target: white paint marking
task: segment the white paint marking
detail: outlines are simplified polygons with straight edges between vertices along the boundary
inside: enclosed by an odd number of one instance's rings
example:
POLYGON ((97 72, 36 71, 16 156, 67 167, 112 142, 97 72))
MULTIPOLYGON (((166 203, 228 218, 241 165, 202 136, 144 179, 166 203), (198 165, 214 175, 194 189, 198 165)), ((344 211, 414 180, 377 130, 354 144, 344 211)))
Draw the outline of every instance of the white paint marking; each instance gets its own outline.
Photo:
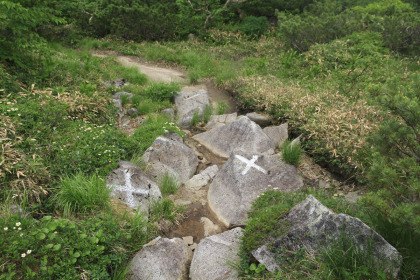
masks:
POLYGON ((131 181, 131 175, 129 171, 130 170, 127 170, 124 175, 125 179, 125 185, 123 186, 117 186, 111 185, 112 188, 118 191, 125 193, 127 202, 126 200, 127 205, 135 209, 138 205, 134 199, 133 193, 135 195, 145 195, 146 197, 150 194, 148 190, 137 189, 132 186, 131 181))
POLYGON ((255 154, 251 160, 249 160, 239 155, 235 155, 236 158, 245 163, 246 163, 246 167, 245 168, 242 172, 241 174, 243 175, 247 174, 247 173, 250 169, 252 167, 265 174, 267 174, 267 171, 261 167, 255 164, 256 160, 257 162, 258 156, 256 155, 255 154))

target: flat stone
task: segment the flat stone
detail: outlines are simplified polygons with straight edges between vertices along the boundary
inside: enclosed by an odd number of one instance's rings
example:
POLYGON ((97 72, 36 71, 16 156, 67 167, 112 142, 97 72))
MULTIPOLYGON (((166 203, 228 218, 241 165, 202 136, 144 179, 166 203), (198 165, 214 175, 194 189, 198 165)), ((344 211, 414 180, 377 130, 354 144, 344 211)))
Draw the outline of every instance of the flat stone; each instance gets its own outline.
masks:
POLYGON ((167 109, 163 109, 161 112, 162 114, 167 116, 171 118, 172 119, 174 118, 175 114, 175 113, 174 109, 170 108, 165 108, 167 109))
POLYGON ((193 237, 191 236, 185 236, 187 237, 182 237, 183 241, 188 245, 194 244, 193 243, 193 237))
POLYGON ((288 137, 288 124, 286 123, 283 124, 279 126, 267 127, 266 126, 263 130, 267 135, 273 142, 277 147, 281 147, 288 137))
POLYGON ((222 126, 228 123, 235 121, 237 118, 237 114, 236 112, 231 114, 217 115, 212 115, 209 121, 206 125, 206 128, 210 128, 210 129, 222 126))
POLYGON ((167 174, 174 177, 180 183, 184 183, 192 177, 196 171, 198 164, 198 159, 193 150, 184 144, 179 142, 179 138, 175 140, 160 136, 153 142, 152 146, 147 149, 143 156, 143 160, 146 165, 146 173, 153 181, 158 182, 167 174))
POLYGON ((261 126, 267 126, 271 124, 272 122, 272 120, 270 116, 261 114, 254 112, 246 114, 247 117, 256 123, 261 126))
POLYGON ((208 94, 206 90, 195 90, 191 91, 183 91, 179 92, 175 99, 175 103, 179 120, 178 119, 178 124, 182 127, 189 127, 195 112, 202 116, 205 108, 210 105, 208 94))
POLYGON ((219 171, 209 187, 208 196, 208 200, 211 210, 215 213, 217 217, 226 227, 230 227, 242 225, 248 219, 247 214, 251 207, 252 202, 262 193, 268 190, 289 191, 294 191, 300 189, 303 185, 303 181, 297 170, 294 166, 285 163, 275 156, 258 155, 241 152, 237 153, 232 153, 229 159, 219 171))
POLYGON ((136 254, 132 261, 130 268, 131 275, 130 279, 135 280, 182 280, 187 278, 187 266, 192 254, 191 251, 182 239, 178 238, 169 239, 165 238, 160 238, 154 241, 154 244, 145 247, 136 254))
POLYGON ((309 195, 306 199, 292 208, 286 218, 287 221, 290 225, 290 230, 288 234, 260 247, 252 252, 253 256, 271 272, 280 269, 280 265, 275 260, 278 255, 276 252, 280 248, 295 252, 304 246, 310 254, 317 254, 326 249, 332 244, 332 247, 338 239, 343 237, 353 242, 357 248, 366 248, 370 246, 369 243, 372 242, 372 248, 378 269, 382 269, 396 277, 400 268, 402 261, 400 253, 375 231, 358 219, 345 214, 336 214, 324 206, 313 196, 309 195))
POLYGON ((128 206, 134 209, 140 208, 140 211, 147 213, 150 205, 153 201, 161 198, 161 193, 159 187, 147 177, 145 173, 138 167, 130 162, 120 161, 119 167, 110 173, 107 178, 107 185, 111 190, 111 196, 119 200, 128 206))
POLYGON ((235 151, 245 151, 250 153, 273 154, 274 152, 275 146, 271 139, 264 133, 260 126, 246 117, 243 117, 221 127, 215 128, 209 131, 195 135, 193 138, 207 148, 212 152, 217 155, 224 158, 228 158, 230 154, 235 151))
POLYGON ((208 184, 215 176, 219 169, 217 166, 218 165, 214 165, 209 167, 204 170, 199 174, 195 175, 185 183, 185 187, 192 189, 200 189, 204 186, 208 184))
POLYGON ((204 229, 204 236, 207 237, 220 233, 221 231, 220 227, 216 224, 214 224, 211 220, 206 217, 202 217, 200 220, 200 221, 203 225, 204 229))
POLYGON ((130 116, 137 116, 138 114, 138 110, 135 108, 131 108, 127 110, 127 114, 130 116))
POLYGON ((220 234, 211 236, 201 240, 196 249, 191 263, 190 274, 190 280, 216 280, 220 279, 229 280, 238 279, 239 277, 237 271, 228 263, 239 263, 239 246, 240 240, 238 239, 242 236, 242 232, 241 228, 236 228, 220 234))

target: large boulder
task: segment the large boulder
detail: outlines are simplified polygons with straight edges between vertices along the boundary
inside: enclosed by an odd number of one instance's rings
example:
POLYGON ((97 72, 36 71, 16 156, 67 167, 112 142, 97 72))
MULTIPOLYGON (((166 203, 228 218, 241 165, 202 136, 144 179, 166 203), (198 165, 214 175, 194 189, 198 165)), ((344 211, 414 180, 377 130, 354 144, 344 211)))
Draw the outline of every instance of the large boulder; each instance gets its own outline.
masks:
POLYGON ((215 280, 222 279, 227 280, 231 279, 234 280, 238 279, 238 272, 228 263, 239 263, 239 258, 238 254, 240 241, 239 239, 242 235, 242 230, 238 227, 220 234, 211 236, 201 240, 196 249, 192 261, 190 271, 190 280, 215 280))
POLYGON ((145 173, 138 167, 130 162, 120 161, 119 167, 110 173, 107 178, 107 185, 111 190, 111 196, 119 200, 128 206, 134 209, 140 208, 140 211, 147 213, 150 205, 152 201, 161 198, 161 193, 159 188, 156 184, 146 177, 145 173))
POLYGON ((196 112, 202 117, 205 108, 210 105, 208 94, 206 90, 194 90, 192 91, 183 91, 179 92, 175 99, 175 103, 179 119, 178 124, 183 127, 189 127, 193 117, 196 112))
POLYGON ((163 177, 167 174, 177 179, 179 183, 183 183, 190 179, 195 174, 198 164, 198 159, 194 151, 186 145, 182 143, 182 138, 171 137, 172 139, 166 137, 160 136, 153 142, 152 146, 147 149, 143 156, 143 160, 146 165, 146 173, 150 178, 156 182, 160 182, 163 177))
POLYGON ((138 252, 133 259, 130 269, 132 280, 180 280, 187 279, 187 267, 191 258, 192 252, 186 243, 182 239, 178 238, 169 239, 165 238, 158 238, 138 252))
POLYGON ((244 151, 255 154, 256 153, 273 154, 274 152, 275 146, 271 139, 264 133, 260 126, 246 117, 242 117, 237 120, 203 133, 195 135, 193 138, 206 147, 215 154, 221 157, 228 158, 231 153, 235 151, 244 151))
POLYGON ((303 181, 297 170, 294 166, 285 163, 275 156, 258 155, 241 152, 239 153, 232 153, 229 159, 219 171, 210 186, 208 193, 208 198, 209 206, 223 224, 228 227, 243 225, 247 218, 247 213, 250 209, 252 202, 262 193, 268 190, 289 191, 297 190, 302 187, 303 181))
POLYGON ((392 246, 380 235, 357 218, 344 214, 336 214, 327 208, 313 196, 309 195, 306 199, 292 208, 285 219, 290 225, 290 230, 287 235, 257 249, 252 252, 253 256, 271 272, 281 268, 275 260, 278 255, 279 249, 284 249, 287 251, 296 251, 305 247, 309 253, 316 254, 332 246, 337 246, 338 241, 343 241, 348 242, 360 250, 372 250, 376 265, 380 268, 396 277, 400 268, 402 262, 402 258, 398 251, 392 246))

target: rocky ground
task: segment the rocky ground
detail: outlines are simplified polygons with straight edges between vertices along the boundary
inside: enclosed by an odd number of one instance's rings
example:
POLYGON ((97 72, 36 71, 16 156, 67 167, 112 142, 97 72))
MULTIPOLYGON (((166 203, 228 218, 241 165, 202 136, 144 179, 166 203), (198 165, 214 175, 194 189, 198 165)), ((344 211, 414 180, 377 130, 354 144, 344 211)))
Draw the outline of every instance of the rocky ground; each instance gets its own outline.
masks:
MULTIPOLYGON (((184 73, 181 71, 144 63, 137 58, 128 56, 117 56, 118 61, 127 66, 134 66, 154 81, 166 82, 177 81, 185 84, 175 100, 176 120, 186 133, 186 140, 171 132, 157 138, 150 148, 144 153, 143 160, 145 168, 141 169, 128 162, 121 162, 119 168, 111 173, 108 178, 108 185, 113 187, 113 196, 132 208, 140 208, 147 213, 151 202, 162 197, 156 183, 167 173, 178 179, 181 184, 176 194, 169 196, 176 204, 186 207, 185 217, 175 224, 163 220, 159 225, 161 236, 148 244, 134 257, 132 267, 133 279, 238 279, 237 273, 228 262, 238 262, 239 238, 242 234, 241 229, 247 219, 247 212, 256 198, 266 190, 291 191, 306 187, 329 189, 354 201, 360 194, 354 191, 352 186, 340 181, 332 174, 314 163, 310 157, 304 156, 298 168, 282 162, 278 147, 288 137, 287 124, 277 124, 268 116, 255 113, 244 115, 238 114, 234 101, 231 97, 208 81, 195 85, 187 85, 184 73), (221 101, 228 103, 231 109, 226 115, 212 117, 209 123, 193 128, 188 127, 195 112, 203 113, 206 105, 221 101)), ((128 134, 132 133, 142 122, 141 117, 133 118, 120 106, 120 128, 128 134)), ((336 232, 347 217, 340 220, 317 203, 312 201, 311 207, 315 209, 311 218, 317 219, 327 211, 336 225, 336 232)), ((273 268, 268 248, 260 248, 255 253, 256 257, 269 268, 273 268)), ((386 241, 378 237, 379 242, 386 247, 387 259, 399 259, 399 254, 386 241)), ((312 232, 313 220, 300 227, 294 227, 295 235, 312 232)), ((115 94, 114 103, 118 106, 121 95, 115 94)), ((364 235, 372 234, 363 223, 364 235)), ((279 240, 278 244, 284 244, 285 240, 279 240)), ((97 56, 110 55, 96 53, 97 56)))

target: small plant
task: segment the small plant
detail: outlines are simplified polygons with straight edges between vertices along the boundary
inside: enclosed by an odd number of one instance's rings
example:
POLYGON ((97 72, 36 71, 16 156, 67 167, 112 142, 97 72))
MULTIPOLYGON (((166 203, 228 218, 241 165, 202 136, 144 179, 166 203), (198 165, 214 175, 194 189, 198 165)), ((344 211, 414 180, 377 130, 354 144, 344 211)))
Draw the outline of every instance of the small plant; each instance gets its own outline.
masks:
POLYGON ((140 103, 142 99, 142 97, 138 95, 133 95, 131 99, 131 104, 132 102, 133 107, 137 107, 140 103))
POLYGON ((282 150, 282 157, 285 162, 293 165, 298 166, 302 155, 302 150, 299 144, 298 143, 294 144, 289 140, 287 140, 284 144, 282 150))
POLYGON ((177 207, 172 200, 171 200, 164 198, 154 202, 151 206, 150 211, 151 216, 150 214, 149 220, 153 222, 157 221, 158 222, 164 219, 168 220, 172 222, 176 222, 177 219, 182 216, 183 208, 181 207, 177 207))
POLYGON ((225 102, 219 102, 218 104, 217 102, 216 110, 216 114, 218 115, 222 115, 226 113, 230 108, 230 106, 225 102))
POLYGON ((198 81, 200 77, 200 73, 199 75, 198 71, 190 71, 188 74, 189 80, 191 84, 196 84, 198 81))
POLYGON ((191 127, 198 125, 196 124, 200 123, 201 119, 199 112, 200 111, 195 111, 192 118, 190 122, 190 126, 193 126, 191 127))
POLYGON ((176 83, 165 84, 163 83, 155 83, 146 88, 146 89, 143 93, 144 95, 154 101, 158 101, 171 100, 176 96, 178 91, 180 90, 180 86, 176 83))
POLYGON ((83 82, 80 86, 80 93, 91 97, 95 91, 96 87, 96 85, 85 82, 83 82))
POLYGON ((109 201, 110 190, 106 185, 105 181, 97 175, 86 176, 81 173, 79 173, 71 177, 64 177, 58 185, 58 189, 52 199, 56 203, 57 207, 63 210, 64 217, 76 212, 81 213, 86 213, 106 207, 109 201))
POLYGON ((129 96, 124 94, 125 95, 121 95, 121 103, 123 107, 129 103, 130 99, 130 98, 129 96))
POLYGON ((203 116, 203 120, 206 124, 207 123, 209 122, 211 117, 213 113, 213 109, 212 106, 208 105, 204 108, 203 116))
POLYGON ((179 184, 176 178, 173 176, 166 173, 163 177, 160 185, 160 189, 162 193, 163 196, 165 196, 176 193, 176 192, 178 188, 179 184))

